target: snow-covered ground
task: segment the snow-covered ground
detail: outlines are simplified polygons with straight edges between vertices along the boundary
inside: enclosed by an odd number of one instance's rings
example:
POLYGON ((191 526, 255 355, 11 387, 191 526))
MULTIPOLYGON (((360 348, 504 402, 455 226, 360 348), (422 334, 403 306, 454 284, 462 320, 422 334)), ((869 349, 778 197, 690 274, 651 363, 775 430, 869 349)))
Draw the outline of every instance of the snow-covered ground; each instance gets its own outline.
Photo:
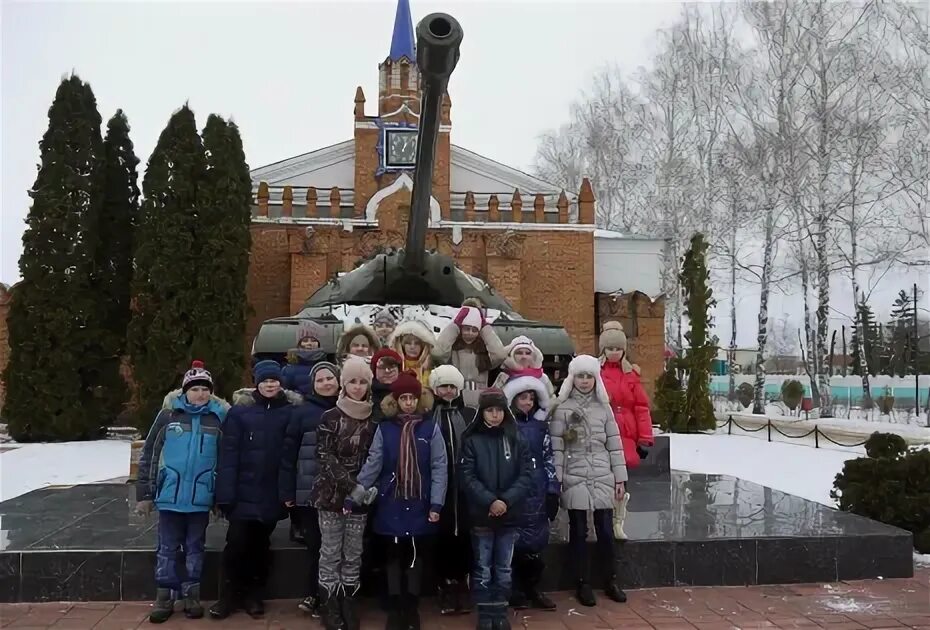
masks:
POLYGON ((89 442, 79 442, 24 444, 0 452, 0 501, 11 499, 36 489, 51 486, 92 483, 127 476, 129 472, 130 442, 118 440, 100 440, 89 442))

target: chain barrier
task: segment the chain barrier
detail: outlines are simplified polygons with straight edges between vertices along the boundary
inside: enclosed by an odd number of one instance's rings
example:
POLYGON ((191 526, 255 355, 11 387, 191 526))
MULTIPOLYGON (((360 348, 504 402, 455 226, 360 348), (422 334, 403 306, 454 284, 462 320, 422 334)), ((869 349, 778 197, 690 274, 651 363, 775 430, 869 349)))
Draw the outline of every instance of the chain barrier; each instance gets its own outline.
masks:
POLYGON ((856 448, 865 445, 866 440, 850 444, 840 442, 832 438, 821 430, 816 424, 812 429, 803 434, 797 435, 790 434, 785 432, 777 426, 769 419, 761 426, 754 428, 749 428, 740 424, 730 415, 726 420, 716 426, 718 429, 726 427, 728 435, 732 435, 732 430, 734 426, 744 432, 749 433, 754 433, 767 430, 767 441, 772 443, 772 433, 773 429, 777 433, 789 439, 803 439, 813 435, 815 443, 815 448, 820 448, 820 437, 837 446, 848 448, 856 448))

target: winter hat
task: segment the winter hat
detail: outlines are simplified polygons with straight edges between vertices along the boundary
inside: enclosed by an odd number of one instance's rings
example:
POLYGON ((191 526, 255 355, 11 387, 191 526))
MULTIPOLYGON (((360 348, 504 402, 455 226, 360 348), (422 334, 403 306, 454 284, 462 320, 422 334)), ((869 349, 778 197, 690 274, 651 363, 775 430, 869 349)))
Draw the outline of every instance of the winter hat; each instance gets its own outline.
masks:
POLYGON ((336 365, 327 361, 320 361, 313 365, 309 373, 310 388, 312 389, 317 373, 321 370, 329 370, 338 380, 340 377, 340 371, 336 365))
POLYGON ((601 333, 599 337, 599 345, 600 353, 603 355, 608 347, 620 349, 626 353, 627 347, 627 339, 621 323, 616 321, 608 321, 603 324, 601 333))
POLYGON ((344 387, 347 383, 353 379, 359 379, 370 385, 373 379, 373 375, 369 365, 364 359, 350 355, 343 364, 340 379, 340 384, 344 387))
POLYGON ((450 364, 438 366, 431 371, 429 378, 429 388, 435 391, 439 386, 448 385, 454 385, 460 392, 464 387, 464 377, 460 371, 454 366, 450 364))
POLYGON ((507 411, 509 406, 507 397, 502 389, 496 388, 489 388, 482 391, 479 396, 479 406, 478 404, 479 413, 485 409, 495 407, 501 408, 503 410, 507 411))
POLYGON ((477 308, 470 306, 463 306, 464 309, 467 309, 467 313, 460 326, 469 326, 480 330, 482 327, 482 317, 480 312, 477 308))
POLYGON ((383 360, 392 361, 396 366, 400 367, 403 361, 399 353, 390 348, 382 348, 374 354, 370 362, 370 367, 373 372, 376 370, 379 362, 383 360))
POLYGON ((411 394, 418 398, 422 396, 422 386, 419 380, 415 374, 411 372, 403 372, 398 377, 390 386, 390 391, 394 398, 399 399, 402 394, 411 394))
POLYGON ((316 322, 308 319, 303 319, 297 327, 297 341, 298 343, 304 339, 309 338, 315 339, 319 342, 322 343, 325 332, 324 328, 316 322))
POLYGON ((383 308, 375 313, 371 321, 372 325, 381 324, 392 326, 396 325, 396 320, 387 308, 383 308))
POLYGON ((536 403, 539 408, 534 416, 537 420, 545 420, 550 403, 549 394, 545 385, 540 379, 530 376, 521 376, 519 377, 510 379, 503 385, 503 391, 507 399, 508 405, 512 405, 515 398, 520 394, 527 391, 531 391, 535 393, 536 399, 536 403))
POLYGON ((514 338, 506 348, 507 358, 505 361, 506 367, 512 367, 516 365, 513 359, 515 351, 522 348, 528 349, 532 352, 533 359, 530 367, 538 369, 542 367, 544 357, 542 352, 529 337, 520 335, 514 338))
POLYGON ((606 404, 609 404, 609 398, 604 384, 600 374, 601 367, 600 362, 597 358, 589 355, 578 355, 569 364, 568 373, 560 388, 557 400, 560 403, 568 399, 574 388, 574 377, 579 374, 585 373, 593 375, 596 380, 595 391, 597 399, 606 404))
POLYGON ((276 362, 272 360, 262 360, 255 364, 253 368, 253 379, 256 384, 260 383, 265 380, 275 380, 281 383, 281 378, 282 374, 280 365, 276 362))
POLYGON ((202 361, 198 360, 194 360, 191 364, 191 369, 184 374, 182 382, 182 393, 186 393, 191 388, 195 386, 203 386, 208 388, 212 394, 214 388, 213 385, 212 375, 206 370, 202 361))

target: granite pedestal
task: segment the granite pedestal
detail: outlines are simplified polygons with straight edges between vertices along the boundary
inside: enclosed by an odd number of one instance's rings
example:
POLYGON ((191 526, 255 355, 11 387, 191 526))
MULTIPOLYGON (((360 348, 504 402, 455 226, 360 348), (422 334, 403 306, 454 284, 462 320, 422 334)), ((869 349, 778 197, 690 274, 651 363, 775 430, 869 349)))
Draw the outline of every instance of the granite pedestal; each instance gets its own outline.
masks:
MULTIPOLYGON (((645 464, 631 474, 629 512, 625 528, 630 540, 619 543, 618 574, 623 587, 634 588, 679 585, 732 585, 825 582, 851 579, 909 577, 913 575, 911 533, 733 477, 670 471, 668 438, 660 438, 645 464)), ((154 596, 154 548, 157 517, 144 518, 133 514, 134 490, 123 484, 97 484, 38 490, 0 504, 0 602, 28 602, 70 600, 147 600, 154 596)), ((303 597, 306 579, 305 549, 288 539, 288 521, 283 521, 273 535, 273 567, 267 595, 270 599, 303 597)), ((567 545, 567 517, 562 511, 552 527, 544 589, 572 589, 571 561, 567 545)), ((217 597, 220 559, 225 535, 225 523, 219 520, 208 527, 203 599, 217 597)))

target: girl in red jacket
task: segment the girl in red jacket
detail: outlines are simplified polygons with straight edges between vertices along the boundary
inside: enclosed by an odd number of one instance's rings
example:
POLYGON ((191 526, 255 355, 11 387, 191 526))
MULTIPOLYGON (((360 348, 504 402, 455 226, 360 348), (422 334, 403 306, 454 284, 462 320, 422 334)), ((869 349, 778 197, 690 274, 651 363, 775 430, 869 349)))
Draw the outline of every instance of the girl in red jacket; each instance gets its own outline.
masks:
MULTIPOLYGON (((638 366, 633 365, 627 358, 627 340, 621 324, 615 320, 604 323, 599 339, 601 375, 609 396, 610 404, 619 427, 627 469, 636 468, 647 454, 646 448, 654 445, 654 440, 649 400, 640 382, 638 366)), ((614 534, 617 539, 626 539, 623 524, 630 495, 628 491, 614 509, 614 534)))

